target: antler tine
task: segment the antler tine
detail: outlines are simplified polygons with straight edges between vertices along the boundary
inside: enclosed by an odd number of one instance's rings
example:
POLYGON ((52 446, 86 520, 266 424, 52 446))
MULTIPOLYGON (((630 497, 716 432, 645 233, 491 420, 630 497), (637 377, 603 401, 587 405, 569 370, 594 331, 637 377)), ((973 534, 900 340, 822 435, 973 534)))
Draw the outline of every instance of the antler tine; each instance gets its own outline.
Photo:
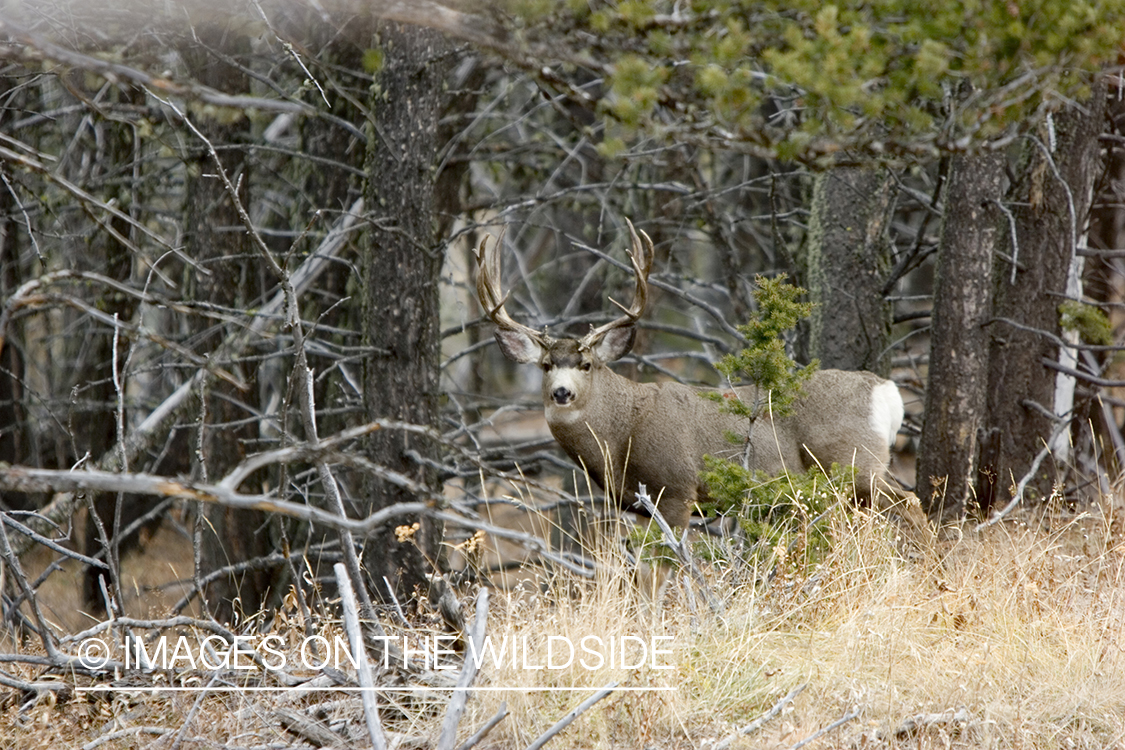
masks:
POLYGON ((506 227, 502 227, 491 251, 487 247, 489 236, 483 238, 475 255, 478 263, 478 270, 476 286, 479 300, 489 318, 502 329, 524 333, 541 344, 544 340, 543 335, 531 328, 515 321, 507 312, 505 307, 509 294, 503 294, 500 282, 501 270, 501 261, 500 252, 506 227))
POLYGON ((583 346, 591 344, 607 332, 615 328, 633 325, 641 316, 647 304, 648 296, 647 292, 648 286, 647 281, 654 258, 654 245, 649 236, 643 230, 637 231, 630 220, 626 219, 631 241, 630 258, 635 278, 635 289, 633 302, 628 308, 610 297, 611 302, 624 311, 625 315, 592 330, 582 339, 583 346))
POLYGON ((641 316, 647 305, 648 296, 647 292, 648 286, 647 282, 654 260, 654 248, 653 243, 649 236, 642 230, 638 233, 630 220, 626 219, 630 233, 631 243, 630 258, 633 266, 636 284, 633 306, 627 310, 622 306, 614 301, 620 307, 631 317, 634 323, 641 316))

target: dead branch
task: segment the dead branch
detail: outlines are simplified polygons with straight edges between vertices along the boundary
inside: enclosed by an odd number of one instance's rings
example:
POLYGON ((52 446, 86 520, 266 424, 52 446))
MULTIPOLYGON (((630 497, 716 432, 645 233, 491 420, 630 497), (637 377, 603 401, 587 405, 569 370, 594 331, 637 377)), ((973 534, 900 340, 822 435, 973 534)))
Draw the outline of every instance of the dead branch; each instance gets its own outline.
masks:
POLYGON ((0 466, 0 489, 21 492, 66 492, 70 493, 91 492, 128 493, 189 500, 222 505, 231 508, 272 512, 335 529, 346 530, 359 535, 366 535, 389 520, 405 515, 429 512, 431 505, 426 502, 404 503, 381 510, 360 521, 342 517, 315 507, 280 499, 270 495, 257 494, 253 495, 240 494, 220 485, 190 482, 142 473, 118 473, 95 470, 83 471, 50 470, 21 466, 0 466))
MULTIPOLYGON (((36 307, 49 304, 60 304, 68 306, 118 331, 124 329, 136 338, 144 338, 163 348, 176 353, 190 363, 227 382, 240 391, 246 391, 248 386, 232 374, 216 366, 214 359, 199 355, 142 325, 122 321, 73 296, 51 293, 45 293, 27 296, 19 300, 19 307, 25 308, 36 307)), ((0 346, 4 342, 0 338, 0 346)))
POLYGON ((338 562, 333 568, 340 593, 346 630, 357 666, 358 678, 361 689, 361 696, 367 728, 374 750, 385 750, 387 743, 379 716, 375 690, 376 685, 367 658, 365 642, 363 637, 355 594, 345 566, 338 562))
POLYGON ((1027 472, 1016 485, 1012 498, 1004 508, 997 512, 992 513, 988 519, 976 525, 973 530, 977 533, 999 522, 1022 503, 1025 489, 1037 473, 1042 462, 1051 451, 1051 447, 1055 442, 1070 426, 1070 419, 1061 419, 1050 437, 1045 443, 1043 447, 1037 454, 1027 472))
POLYGON ((788 750, 797 750, 813 742, 828 733, 859 717, 860 713, 860 708, 856 706, 842 716, 841 718, 826 726, 809 736, 791 746, 788 750))
POLYGON ((464 742, 455 749, 458 750, 469 750, 479 744, 496 725, 509 715, 507 707, 506 701, 502 701, 496 713, 476 732, 464 742))
MULTIPOLYGON (((271 495, 237 493, 234 481, 224 480, 217 484, 201 483, 142 473, 126 473, 95 470, 79 471, 53 470, 22 466, 0 465, 0 490, 28 492, 77 493, 101 492, 137 494, 210 503, 228 507, 277 513, 299 520, 349 532, 360 537, 366 536, 393 519, 412 514, 421 514, 449 524, 477 530, 518 543, 548 561, 584 578, 591 578, 596 574, 591 568, 577 564, 551 550, 545 541, 534 535, 493 525, 481 520, 438 509, 434 504, 442 499, 435 495, 431 500, 398 504, 378 511, 362 519, 353 519, 301 503, 284 500, 271 495)), ((296 459, 315 449, 306 445, 270 453, 276 459, 289 458, 296 459)), ((333 453, 329 453, 365 470, 378 470, 382 468, 365 459, 333 453)), ((387 422, 369 424, 346 432, 348 439, 398 423, 387 422)), ((239 466, 228 476, 239 481, 247 475, 239 466)), ((384 468, 380 476, 393 479, 384 468)), ((422 492, 425 488, 411 485, 410 489, 422 492)), ((427 490, 421 497, 431 497, 427 490)), ((333 445, 340 441, 331 437, 333 445)))
MULTIPOLYGON (((189 408, 189 397, 211 374, 201 368, 170 395, 135 428, 127 436, 123 447, 125 455, 131 463, 157 441, 165 438, 173 421, 189 408)), ((364 202, 362 197, 353 203, 315 250, 289 278, 295 292, 299 293, 310 287, 325 270, 344 245, 344 241, 362 215, 364 202)), ((277 324, 277 315, 287 301, 284 293, 279 291, 252 317, 247 325, 233 332, 215 349, 210 358, 219 361, 234 357, 243 351, 249 343, 277 324)), ((56 495, 38 514, 44 518, 28 525, 38 532, 43 534, 51 525, 60 523, 73 515, 77 502, 76 496, 72 493, 56 495)), ((119 456, 121 449, 115 445, 95 463, 98 469, 111 471, 119 468, 119 456)), ((21 556, 33 544, 27 537, 13 540, 13 551, 21 556)))
POLYGON ((10 511, 0 513, 0 522, 29 538, 36 543, 64 556, 80 562, 86 565, 108 569, 108 565, 102 561, 82 554, 62 546, 50 538, 43 536, 16 520, 10 511))
POLYGON ((274 709, 272 714, 287 731, 311 743, 316 747, 322 748, 344 749, 350 747, 345 740, 322 723, 300 711, 286 708, 274 709))
POLYGON ((151 305, 163 307, 176 312, 195 312, 194 308, 168 299, 145 290, 137 290, 124 283, 94 272, 65 269, 47 273, 26 282, 18 288, 5 300, 3 309, 0 313, 0 349, 3 349, 11 316, 17 311, 33 304, 40 290, 59 282, 68 281, 91 281, 151 305))
POLYGON ((1003 323, 1019 330, 1036 334, 1049 340, 1059 347, 1097 352, 1116 352, 1125 350, 1125 345, 1100 345, 1084 344, 1066 341, 1049 331, 1023 324, 1005 317, 996 317, 988 321, 985 325, 990 325, 994 323, 1003 323))
POLYGON ((809 686, 807 682, 797 686, 779 700, 767 711, 753 721, 739 729, 714 745, 713 750, 728 750, 739 737, 750 735, 758 731, 768 722, 775 718, 803 691, 809 686))
POLYGON ((595 693, 559 721, 528 746, 527 750, 540 750, 547 742, 573 722, 576 718, 615 690, 618 685, 617 681, 613 682, 595 693))
POLYGON ((181 83, 153 75, 125 65, 104 60, 61 47, 32 32, 15 25, 10 20, 0 19, 0 32, 7 33, 16 44, 0 47, 0 57, 8 59, 52 61, 65 66, 95 73, 111 81, 126 80, 138 85, 167 95, 196 100, 222 107, 309 114, 315 114, 313 108, 298 101, 286 101, 239 95, 230 95, 195 82, 181 83))
MULTIPOLYGON (((192 580, 192 587, 169 609, 173 614, 183 611, 200 592, 200 590, 212 582, 231 575, 237 575, 251 570, 272 569, 284 563, 292 564, 294 560, 303 560, 306 554, 305 550, 287 553, 278 552, 225 566, 218 568, 199 578, 198 582, 192 580)), ((318 553, 319 559, 332 561, 332 556, 325 553, 323 547, 318 553)))
POLYGON ((58 681, 45 681, 31 682, 15 678, 5 673, 0 672, 0 684, 22 692, 33 693, 40 693, 50 691, 69 691, 71 687, 69 683, 58 681))
MULTIPOLYGON (((139 735, 149 735, 161 738, 173 734, 175 730, 169 728, 154 726, 135 726, 105 734, 90 742, 83 745, 81 750, 94 750, 102 745, 124 738, 135 737, 139 735)), ((111 723, 110 727, 116 726, 116 723, 111 723)))
POLYGON ((1125 380, 1113 380, 1102 378, 1093 374, 1080 371, 1063 365, 1053 360, 1046 358, 1042 358, 1041 361, 1044 366, 1069 376, 1098 386, 1112 388, 1125 386, 1125 380))
MULTIPOLYGON (((176 255, 180 260, 204 274, 210 274, 207 270, 199 267, 197 263, 178 249, 169 244, 164 238, 114 206, 99 199, 82 188, 63 177, 54 170, 33 158, 0 146, 0 159, 16 164, 40 175, 54 183, 79 200, 88 210, 94 208, 126 223, 149 238, 160 247, 176 255)), ((98 220, 91 211, 91 217, 103 229, 132 252, 138 255, 143 255, 131 240, 120 233, 109 223, 98 220)), ((4 21, 0 18, 0 30, 4 25, 4 21)))
POLYGON ((468 646, 465 652, 463 666, 445 716, 437 745, 437 750, 453 750, 458 726, 469 696, 468 689, 475 680, 479 666, 476 656, 483 649, 488 609, 488 588, 480 587, 476 600, 474 623, 469 633, 468 646))
POLYGON ((672 550, 680 564, 690 575, 714 614, 721 614, 724 608, 720 600, 714 594, 696 566, 689 547, 686 543, 686 530, 683 538, 678 538, 672 528, 659 512, 647 492, 645 485, 641 484, 636 494, 637 500, 658 526, 661 530, 663 537, 663 544, 672 550))
POLYGON ((12 572, 16 582, 31 608, 41 642, 48 657, 52 662, 61 663, 67 661, 57 650, 53 631, 49 628, 21 566, 18 557, 12 551, 4 525, 0 523, 0 557, 12 572))

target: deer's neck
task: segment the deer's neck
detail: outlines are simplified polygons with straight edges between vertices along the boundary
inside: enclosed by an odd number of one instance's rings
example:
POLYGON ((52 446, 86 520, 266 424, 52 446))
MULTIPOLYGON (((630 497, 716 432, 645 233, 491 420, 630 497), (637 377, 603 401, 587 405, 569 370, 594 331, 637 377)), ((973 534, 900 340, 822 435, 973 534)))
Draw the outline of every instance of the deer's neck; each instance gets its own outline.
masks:
POLYGON ((632 434, 645 400, 651 397, 650 391, 655 389, 653 385, 634 382, 608 370, 603 376, 600 386, 580 408, 560 408, 549 404, 546 410, 547 421, 553 435, 571 457, 592 468, 604 466, 607 450, 615 463, 623 463, 629 450, 632 434))

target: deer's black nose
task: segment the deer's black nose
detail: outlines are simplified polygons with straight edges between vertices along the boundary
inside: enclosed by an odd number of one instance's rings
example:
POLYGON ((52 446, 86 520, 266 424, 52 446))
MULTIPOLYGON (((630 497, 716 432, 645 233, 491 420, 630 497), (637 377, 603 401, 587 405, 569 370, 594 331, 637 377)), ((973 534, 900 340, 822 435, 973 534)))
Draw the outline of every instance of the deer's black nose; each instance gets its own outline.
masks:
POLYGON ((552 397, 557 404, 561 405, 565 405, 574 398, 570 390, 564 387, 557 387, 552 393, 552 397))

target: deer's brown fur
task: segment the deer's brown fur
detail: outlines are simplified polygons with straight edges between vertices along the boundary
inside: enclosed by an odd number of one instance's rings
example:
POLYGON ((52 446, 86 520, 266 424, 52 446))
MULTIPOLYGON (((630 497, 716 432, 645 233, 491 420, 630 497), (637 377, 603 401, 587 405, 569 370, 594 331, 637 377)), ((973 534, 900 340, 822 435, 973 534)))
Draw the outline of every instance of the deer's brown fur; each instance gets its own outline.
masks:
MULTIPOLYGON (((874 484, 884 480, 894 439, 903 417, 903 403, 894 383, 868 372, 821 370, 806 383, 789 416, 775 418, 765 415, 754 422, 747 441, 740 446, 727 440, 728 434, 747 435, 749 421, 723 412, 716 403, 700 396, 700 389, 672 382, 638 383, 615 373, 606 365, 629 351, 635 338, 634 324, 644 310, 653 250, 651 240, 628 224, 632 239, 631 257, 636 275, 637 294, 626 314, 580 338, 555 339, 515 322, 503 309, 504 298, 499 288, 499 240, 490 255, 482 241, 479 253, 478 293, 483 306, 499 327, 495 335, 505 356, 517 362, 538 364, 544 371, 542 391, 546 419, 556 441, 600 485, 627 505, 641 482, 658 501, 658 509, 673 526, 687 526, 693 507, 707 492, 699 479, 704 454, 734 458, 769 474, 835 463, 856 466, 857 494, 870 497, 874 484)), ((757 389, 749 387, 729 392, 730 397, 757 400, 757 389)))

